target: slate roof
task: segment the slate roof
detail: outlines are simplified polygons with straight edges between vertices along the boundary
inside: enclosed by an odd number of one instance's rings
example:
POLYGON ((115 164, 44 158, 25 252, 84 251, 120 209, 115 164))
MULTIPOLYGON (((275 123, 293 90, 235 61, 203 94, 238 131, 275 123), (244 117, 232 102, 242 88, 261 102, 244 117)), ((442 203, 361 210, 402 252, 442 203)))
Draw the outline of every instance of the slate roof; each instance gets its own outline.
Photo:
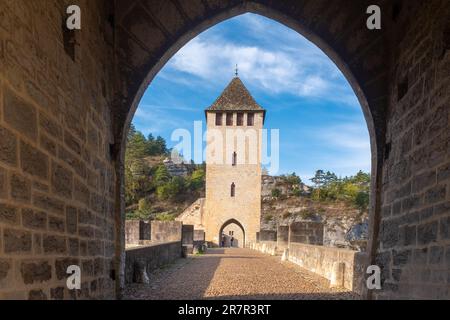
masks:
POLYGON ((204 111, 260 111, 264 112, 265 110, 256 102, 247 89, 239 77, 235 77, 229 84, 222 93, 216 101, 209 107, 204 111))

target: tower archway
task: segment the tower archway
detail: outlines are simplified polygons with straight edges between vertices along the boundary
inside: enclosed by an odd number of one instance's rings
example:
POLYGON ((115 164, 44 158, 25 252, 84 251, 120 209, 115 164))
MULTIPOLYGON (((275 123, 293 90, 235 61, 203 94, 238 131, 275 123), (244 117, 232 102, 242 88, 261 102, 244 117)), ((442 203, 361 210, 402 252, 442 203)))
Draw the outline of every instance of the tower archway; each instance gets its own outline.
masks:
POLYGON ((222 225, 219 232, 220 245, 227 247, 233 246, 231 247, 241 247, 241 248, 245 247, 245 229, 241 223, 237 220, 233 218, 234 219, 230 219, 224 223, 222 225), (231 238, 234 238, 233 244, 231 244, 231 238), (240 229, 241 233, 238 233, 240 229), (230 232, 224 232, 228 230, 230 232))

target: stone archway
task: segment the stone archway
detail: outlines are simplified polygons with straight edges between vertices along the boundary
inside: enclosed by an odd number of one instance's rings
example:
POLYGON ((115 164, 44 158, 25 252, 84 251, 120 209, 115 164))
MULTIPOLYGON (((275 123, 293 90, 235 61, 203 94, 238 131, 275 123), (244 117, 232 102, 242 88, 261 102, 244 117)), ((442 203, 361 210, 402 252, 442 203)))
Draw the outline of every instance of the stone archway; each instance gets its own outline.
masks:
POLYGON ((379 4, 383 13, 383 26, 381 30, 369 30, 366 26, 366 10, 373 2, 354 0, 343 9, 339 1, 314 0, 269 2, 262 0, 201 1, 187 6, 183 2, 172 0, 156 6, 142 0, 129 5, 122 3, 120 13, 117 17, 118 31, 117 36, 121 45, 121 58, 128 63, 119 71, 121 79, 126 79, 126 95, 119 97, 116 107, 122 114, 115 123, 115 135, 118 149, 123 140, 126 129, 143 92, 156 74, 172 55, 188 41, 207 28, 228 18, 247 12, 256 13, 283 23, 312 41, 330 57, 347 78, 360 102, 369 129, 372 158, 372 176, 368 252, 367 263, 380 265, 384 271, 382 280, 386 285, 384 290, 373 293, 378 297, 414 296, 419 297, 449 297, 442 285, 434 285, 439 291, 423 290, 431 285, 429 278, 413 284, 413 276, 418 270, 429 271, 427 266, 416 266, 412 257, 415 253, 411 246, 432 252, 434 243, 445 243, 448 208, 446 195, 448 191, 448 159, 446 131, 448 124, 436 119, 448 119, 445 105, 449 83, 444 70, 448 70, 448 20, 450 9, 443 0, 425 2, 400 0, 394 2, 384 1, 379 4), (424 221, 415 218, 422 209, 431 212, 424 221), (431 132, 427 128, 429 121, 438 123, 431 132), (443 238, 438 238, 437 233, 444 223, 443 238), (394 265, 399 259, 405 262, 400 265, 394 265))
MULTIPOLYGON (((355 2, 354 12, 344 12, 336 16, 334 21, 329 24, 329 30, 322 30, 312 22, 321 13, 320 9, 327 8, 329 14, 337 9, 336 5, 325 2, 312 2, 306 1, 303 9, 308 9, 305 13, 297 12, 297 17, 282 3, 267 5, 259 1, 229 1, 226 5, 210 12, 210 16, 196 20, 187 19, 185 29, 179 25, 179 31, 155 48, 154 54, 150 54, 145 48, 141 52, 140 61, 135 68, 130 68, 134 73, 123 76, 128 80, 128 96, 122 98, 122 105, 127 113, 116 124, 115 133, 119 148, 118 174, 120 174, 121 161, 123 157, 126 133, 142 96, 148 86, 167 61, 186 43, 208 28, 230 18, 247 12, 259 14, 288 26, 315 44, 336 64, 352 87, 360 103, 369 131, 372 159, 372 175, 370 215, 370 240, 369 247, 371 258, 374 262, 376 248, 381 206, 380 191, 382 158, 385 144, 384 140, 385 124, 381 116, 387 105, 387 89, 386 80, 389 67, 381 62, 388 57, 387 42, 382 32, 375 36, 365 27, 356 31, 362 42, 349 47, 348 41, 354 37, 348 34, 349 39, 344 39, 337 33, 344 27, 346 16, 365 11, 367 7, 361 2, 355 2), (374 51, 369 58, 356 52, 366 44, 374 51)), ((152 15, 150 4, 138 4, 131 7, 119 21, 126 21, 131 24, 122 26, 129 31, 119 36, 127 37, 127 44, 136 41, 135 45, 142 46, 144 39, 151 40, 144 33, 149 24, 155 23, 155 26, 161 26, 152 15), (127 15, 135 14, 144 7, 138 20, 127 19, 127 15)), ((181 12, 184 18, 187 14, 179 3, 169 3, 161 7, 181 12)), ((122 233, 123 214, 122 221, 116 228, 118 233, 122 233)), ((122 203, 117 213, 123 213, 122 203)), ((365 19, 361 23, 365 26, 365 19)), ((119 265, 119 269, 124 267, 119 265)))
POLYGON ((225 235, 226 239, 225 242, 226 240, 225 246, 228 246, 229 242, 229 237, 230 239, 232 235, 237 241, 241 240, 235 234, 231 235, 224 234, 224 231, 228 226, 233 225, 237 226, 242 232, 242 239, 242 243, 237 242, 233 244, 237 244, 238 247, 245 247, 245 238, 246 236, 245 229, 241 223, 238 220, 234 219, 230 219, 225 222, 222 225, 219 231, 219 235, 218 239, 219 239, 221 243, 222 239, 222 235, 225 235))
POLYGON ((129 123, 144 90, 164 64, 185 43, 207 28, 230 17, 246 12, 258 13, 287 25, 318 45, 339 67, 352 85, 365 113, 372 143, 372 167, 371 240, 369 246, 369 263, 382 267, 382 289, 373 293, 376 298, 449 298, 448 284, 437 280, 449 268, 449 152, 448 119, 450 48, 448 37, 450 9, 446 0, 411 0, 379 1, 383 18, 381 30, 370 31, 365 27, 367 7, 374 1, 351 0, 342 8, 341 1, 317 0, 201 0, 129 1, 125 0, 73 1, 84 12, 81 32, 61 29, 61 23, 66 17, 67 1, 45 2, 19 0, 0 2, 2 17, 0 28, 0 228, 0 298, 74 298, 64 290, 66 265, 83 264, 82 297, 118 297, 124 283, 123 190, 123 144, 129 123))

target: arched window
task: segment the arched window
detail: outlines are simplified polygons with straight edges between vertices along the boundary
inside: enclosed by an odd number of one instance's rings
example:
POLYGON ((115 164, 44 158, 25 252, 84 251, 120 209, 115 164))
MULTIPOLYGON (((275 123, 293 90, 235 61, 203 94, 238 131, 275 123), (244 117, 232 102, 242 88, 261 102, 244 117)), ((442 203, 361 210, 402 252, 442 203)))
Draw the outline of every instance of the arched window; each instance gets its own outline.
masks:
POLYGON ((231 185, 231 197, 235 197, 235 184, 234 181, 231 185))
POLYGON ((232 166, 236 166, 237 164, 237 153, 235 152, 233 152, 232 159, 232 166))

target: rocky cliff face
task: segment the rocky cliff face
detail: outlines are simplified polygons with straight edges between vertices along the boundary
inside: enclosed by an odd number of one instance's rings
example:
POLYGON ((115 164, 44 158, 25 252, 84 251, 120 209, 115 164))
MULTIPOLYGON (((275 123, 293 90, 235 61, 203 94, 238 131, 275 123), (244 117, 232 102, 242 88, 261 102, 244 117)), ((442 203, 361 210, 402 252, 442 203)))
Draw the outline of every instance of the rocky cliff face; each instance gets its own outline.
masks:
POLYGON ((282 177, 278 177, 264 176, 262 186, 262 204, 261 229, 266 230, 276 230, 277 225, 288 225, 293 222, 302 221, 320 221, 324 223, 324 245, 343 248, 348 248, 358 250, 365 250, 368 233, 368 224, 367 213, 362 214, 356 209, 343 203, 322 203, 311 200, 308 196, 310 191, 309 187, 302 185, 299 193, 293 191, 291 187, 286 183, 282 177), (281 193, 276 197, 272 196, 273 189, 278 189, 281 193))

